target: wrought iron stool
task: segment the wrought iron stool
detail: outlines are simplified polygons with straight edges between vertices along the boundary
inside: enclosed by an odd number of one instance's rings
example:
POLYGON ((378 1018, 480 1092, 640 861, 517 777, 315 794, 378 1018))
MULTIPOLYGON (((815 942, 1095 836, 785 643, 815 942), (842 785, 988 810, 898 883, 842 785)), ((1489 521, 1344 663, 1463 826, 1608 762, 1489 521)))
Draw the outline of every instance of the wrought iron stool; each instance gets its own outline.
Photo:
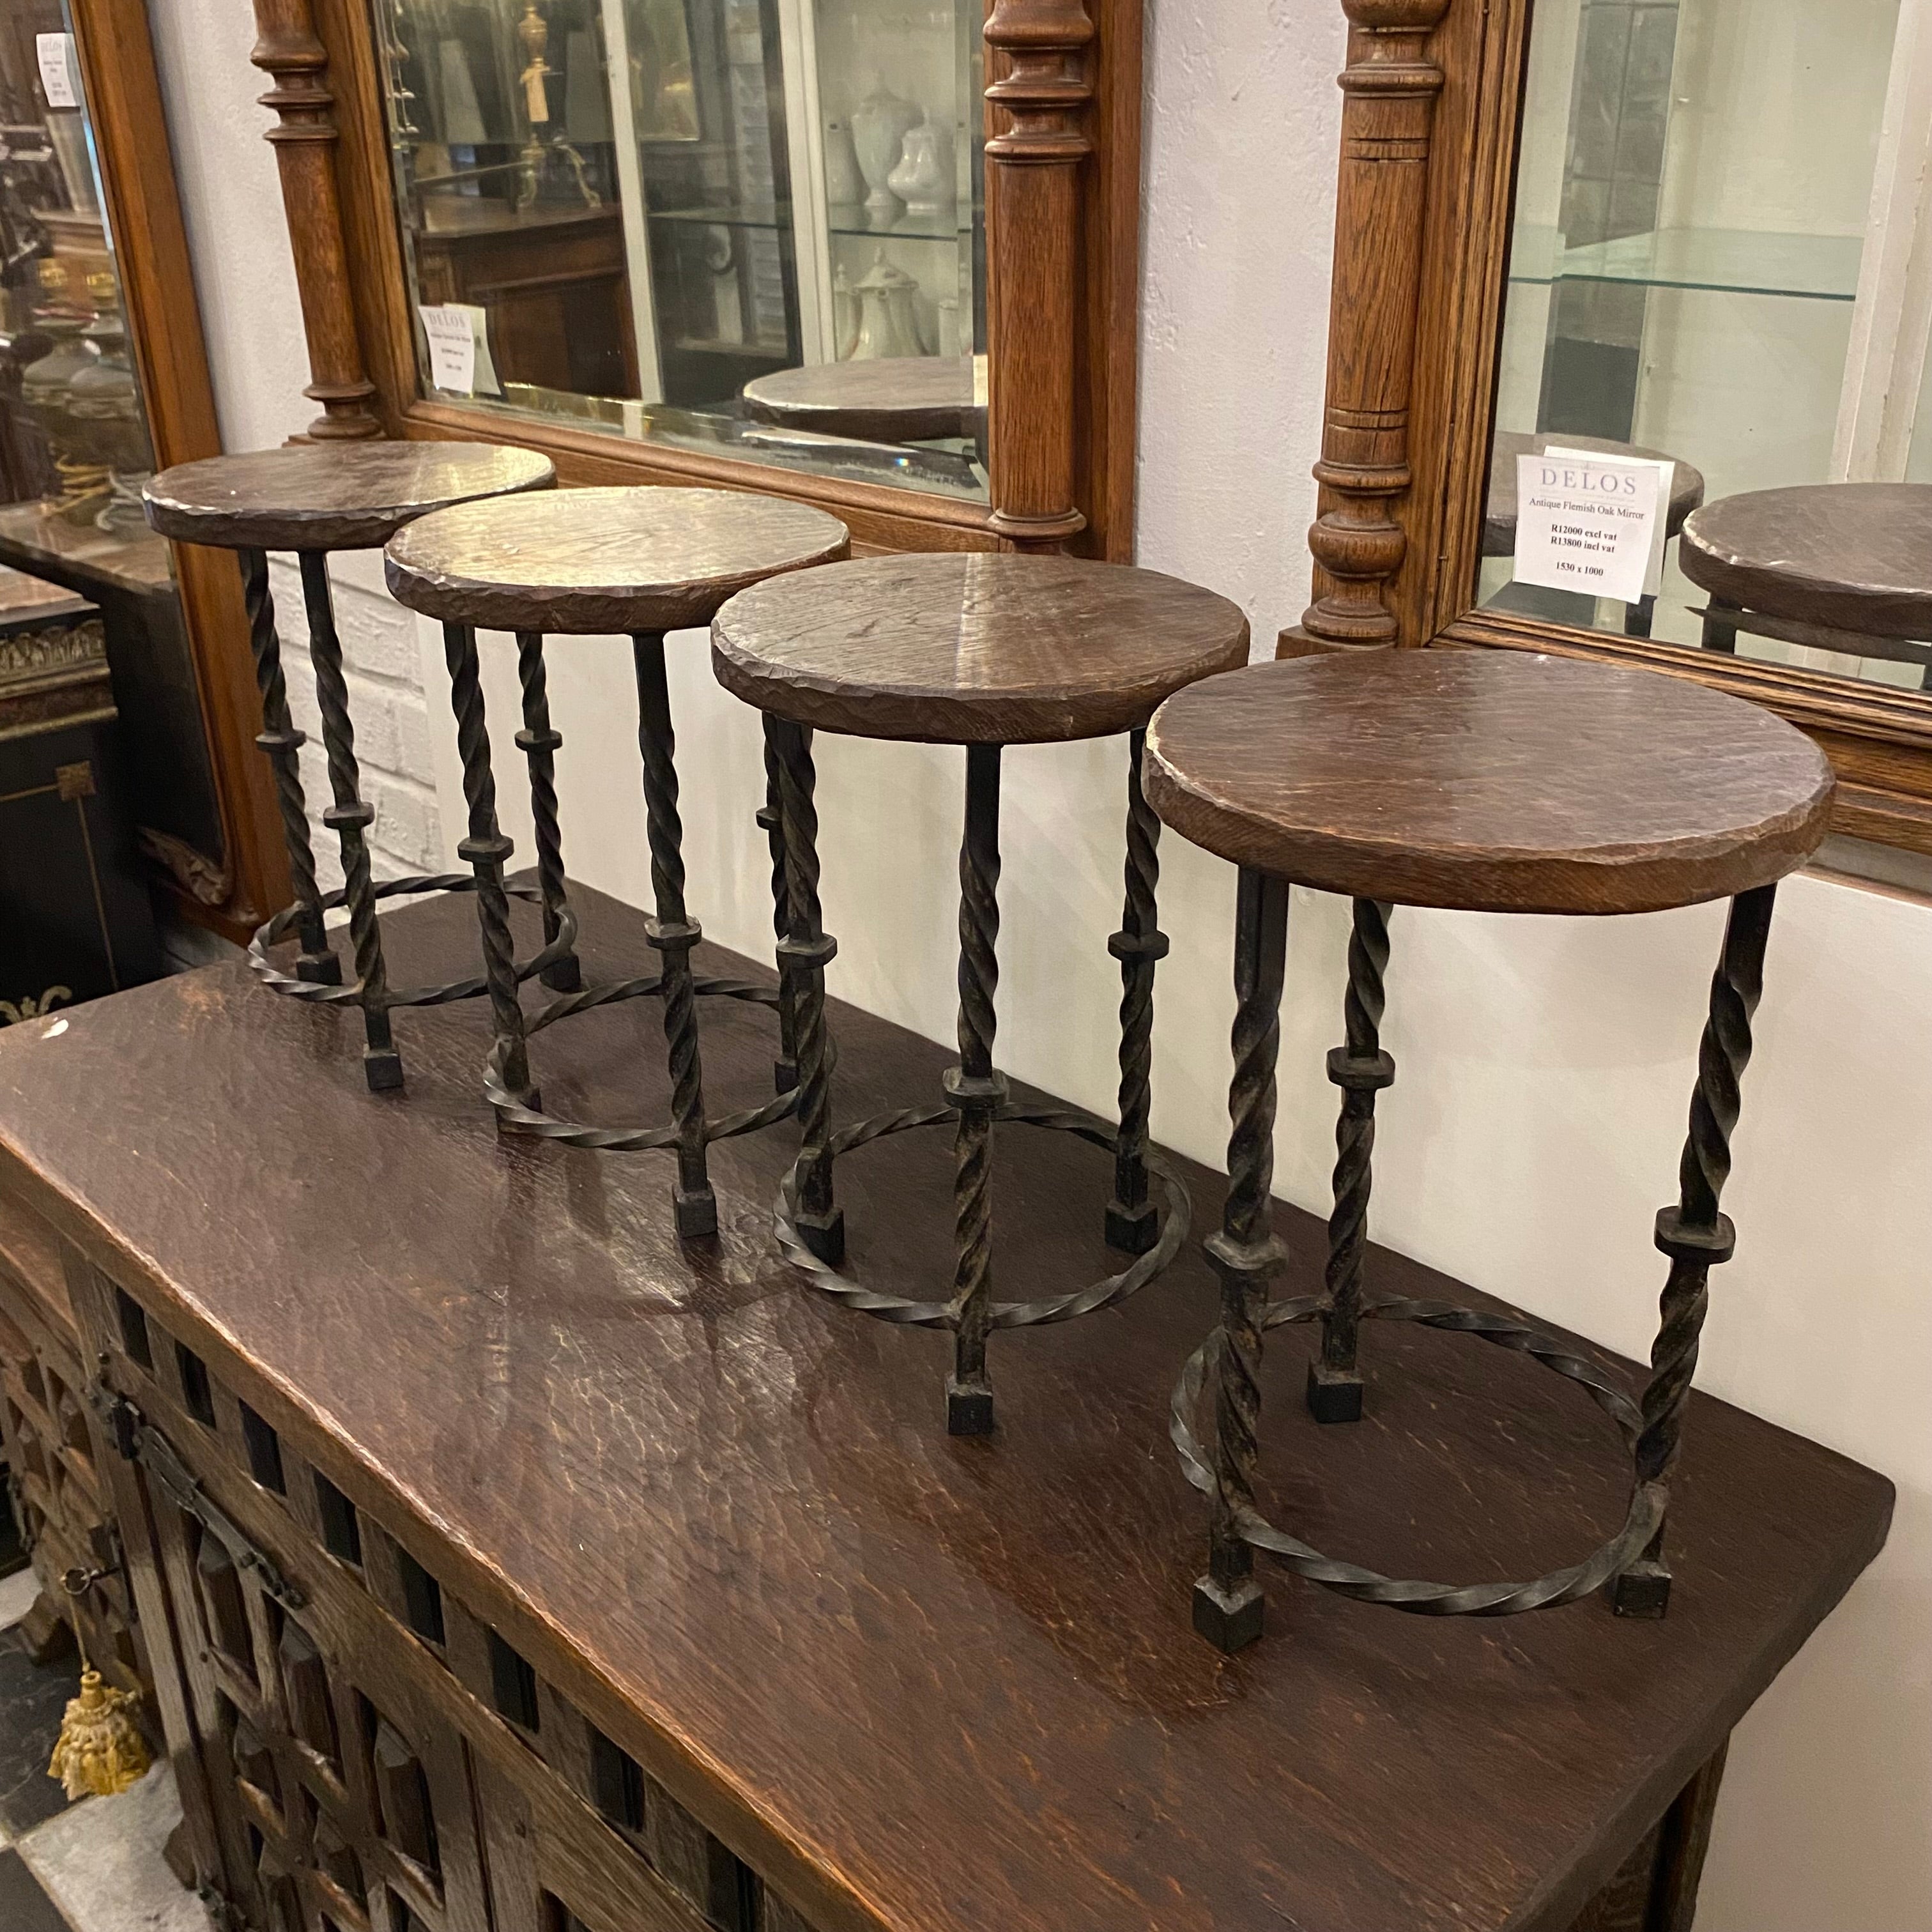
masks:
MULTIPOLYGON (((249 949, 254 971, 272 989, 305 1001, 359 1006, 364 1021, 364 1076, 372 1091, 399 1088, 404 1076, 390 1017, 395 1007, 439 1004, 482 994, 481 978, 402 991, 389 986, 376 913, 380 899, 430 890, 473 890, 474 881, 461 874, 420 875, 374 882, 364 834, 375 811, 363 798, 327 562, 331 552, 380 548, 412 518, 466 500, 549 488, 554 466, 537 453, 479 443, 396 441, 316 444, 213 458, 176 466, 154 476, 143 488, 148 522, 159 534, 182 542, 238 551, 264 727, 256 741, 272 766, 293 887, 293 903, 261 927, 249 949), (318 887, 298 758, 306 736, 292 724, 266 566, 268 550, 295 550, 300 568, 332 800, 322 817, 340 837, 344 886, 325 896, 318 887), (357 977, 346 986, 324 928, 326 912, 346 905, 357 977), (293 933, 301 949, 292 974, 274 964, 268 949, 293 933)), ((553 931, 542 955, 518 969, 523 976, 560 968, 568 958, 570 936, 553 931)))
POLYGON ((1142 732, 1156 704, 1186 683, 1246 661, 1249 627, 1237 607, 1212 593, 1151 572, 1063 558, 979 554, 871 559, 758 586, 728 604, 713 625, 713 667, 724 687, 764 711, 767 746, 780 772, 790 935, 782 948, 794 985, 802 1151, 778 1205, 778 1237, 789 1257, 834 1300, 887 1322, 952 1330, 956 1363, 946 1388, 950 1432, 982 1435, 994 1423, 986 1358, 988 1331, 1063 1321, 1121 1302, 1167 1266, 1184 1238, 1190 1213, 1180 1180, 1147 1144, 1154 964, 1168 948, 1156 922, 1156 823, 1138 790, 1142 732), (895 1113, 831 1131, 824 973, 836 948, 821 927, 812 730, 962 746, 968 755, 958 963, 960 1063, 945 1077, 946 1106, 895 1113), (1109 945, 1122 968, 1119 1128, 1079 1113, 1012 1105, 993 1060, 1001 755, 1005 746, 1097 738, 1130 733, 1125 916, 1109 945), (1026 1304, 992 1300, 992 1137, 996 1120, 1072 1132, 1114 1154, 1116 1184, 1105 1219, 1108 1244, 1138 1258, 1126 1270, 1080 1291, 1026 1304), (948 1298, 925 1300, 865 1287, 844 1274, 843 1215, 833 1201, 833 1167, 838 1156, 888 1135, 944 1123, 956 1125, 954 1280, 948 1298), (1149 1174, 1160 1184, 1166 1213, 1149 1198, 1149 1174))
POLYGON ((1196 686, 1161 707, 1149 730, 1145 780, 1149 802, 1174 831, 1239 866, 1228 1189, 1222 1228, 1206 1245, 1222 1286, 1221 1320, 1175 1390, 1172 1432, 1189 1480, 1213 1498, 1209 1571, 1195 1586, 1195 1626, 1228 1652, 1260 1635, 1263 1606, 1254 1552, 1264 1550, 1299 1576, 1346 1595, 1420 1614, 1501 1616, 1570 1602, 1610 1583, 1620 1614, 1661 1616, 1670 1587, 1662 1548, 1669 1490, 1705 1311, 1708 1270, 1733 1252, 1732 1224, 1719 1210, 1778 879, 1802 864, 1826 832, 1834 782, 1822 754, 1798 730, 1757 707, 1668 676, 1508 652, 1405 652, 1270 662, 1196 686), (1362 1294, 1376 1095, 1395 1074, 1379 1038, 1391 904, 1509 913, 1620 915, 1724 898, 1732 900, 1702 1044, 1678 1202, 1658 1215, 1655 1241, 1670 1263, 1648 1383, 1636 1402, 1559 1337, 1486 1310, 1362 1294), (1633 1490, 1623 1527, 1581 1562, 1528 1582, 1455 1586, 1391 1579, 1324 1555, 1268 1523, 1254 1498, 1263 1333, 1289 1323, 1319 1321, 1323 1332, 1306 1397, 1318 1420, 1345 1424, 1361 1414, 1358 1324, 1377 1318, 1462 1333, 1520 1352, 1579 1384, 1618 1426, 1634 1461, 1633 1490), (1329 1056, 1328 1076, 1342 1093, 1324 1294, 1270 1302, 1270 1283, 1286 1257, 1269 1225, 1276 1072, 1289 884, 1349 895, 1354 903, 1343 1045, 1329 1056), (1195 1427, 1204 1384, 1212 1388, 1213 1435, 1204 1448, 1195 1427))
MULTIPOLYGON (((688 1238, 716 1232, 718 1210, 707 1172, 708 1143, 768 1126, 794 1112, 788 989, 694 976, 690 956, 702 932, 687 910, 674 740, 666 680, 664 634, 707 623, 729 597, 762 579, 843 558, 849 547, 845 526, 828 514, 777 499, 725 490, 644 488, 568 490, 540 498, 472 503, 414 523, 389 545, 386 565, 389 588, 401 603, 442 622, 469 810, 469 835, 458 850, 473 866, 496 1037, 486 1076, 486 1090, 504 1128, 572 1145, 616 1151, 674 1148, 679 1166, 674 1200, 678 1233, 688 1238), (564 879, 552 760, 561 740, 548 726, 544 635, 631 634, 639 704, 639 736, 655 910, 647 932, 662 962, 659 974, 569 992, 526 1018, 519 1000, 508 920, 505 866, 512 847, 499 827, 475 635, 477 627, 515 633, 527 728, 518 738, 539 773, 533 796, 544 904, 562 902, 564 879), (668 1126, 634 1128, 597 1127, 546 1114, 529 1070, 528 1036, 564 1018, 626 999, 662 998, 676 1116, 668 1126), (778 1006, 786 1056, 778 1065, 779 1097, 761 1107, 712 1120, 706 1116, 695 998, 707 993, 778 1006)), ((779 867, 774 802, 768 793, 766 824, 779 867)))

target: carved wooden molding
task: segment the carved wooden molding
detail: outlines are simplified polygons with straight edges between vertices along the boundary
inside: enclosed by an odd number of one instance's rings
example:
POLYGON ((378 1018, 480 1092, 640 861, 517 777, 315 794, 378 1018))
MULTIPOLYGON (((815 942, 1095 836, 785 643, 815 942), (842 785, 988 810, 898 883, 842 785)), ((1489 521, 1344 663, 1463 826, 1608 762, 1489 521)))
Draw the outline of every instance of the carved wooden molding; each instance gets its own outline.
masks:
POLYGON ((1321 488, 1318 515, 1308 539, 1316 562, 1314 601, 1298 630, 1282 634, 1282 653, 1389 647, 1402 640, 1389 588, 1403 562, 1407 540, 1394 507, 1409 487, 1409 409, 1415 351, 1432 125, 1445 75, 1427 52, 1430 39, 1449 11, 1451 0, 1342 0, 1351 26, 1347 66, 1340 78, 1344 101, 1323 447, 1314 472, 1321 488))
POLYGON ((316 33, 309 0, 253 0, 259 38, 250 59, 276 83, 260 100, 279 117, 266 136, 275 149, 301 296, 312 377, 304 393, 322 404, 324 413, 310 424, 307 434, 319 440, 380 436, 384 427, 370 406, 377 392, 366 374, 351 295, 335 172, 336 127, 326 50, 316 33))
POLYGON ((1076 352, 1084 256, 1082 172, 1094 150, 1088 124, 1095 92, 1088 56, 1096 32, 1082 0, 995 0, 983 31, 997 74, 986 90, 999 125, 986 143, 989 366, 998 372, 989 398, 992 530, 1012 548, 1059 549, 1086 525, 1076 502, 1076 352))

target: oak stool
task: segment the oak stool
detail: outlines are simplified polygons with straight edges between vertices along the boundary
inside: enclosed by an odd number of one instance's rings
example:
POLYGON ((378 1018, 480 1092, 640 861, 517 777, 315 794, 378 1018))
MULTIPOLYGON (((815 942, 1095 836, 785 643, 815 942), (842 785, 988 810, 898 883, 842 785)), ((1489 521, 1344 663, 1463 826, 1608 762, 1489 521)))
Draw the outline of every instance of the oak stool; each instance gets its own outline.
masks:
MULTIPOLYGON (((332 552, 380 548, 412 518, 466 500, 548 489, 554 482, 554 465, 536 452, 480 443, 384 441, 316 444, 216 457, 175 466, 152 477, 142 490, 148 524, 167 538, 238 552, 264 726, 256 742, 272 765, 294 892, 293 903, 260 928, 249 950, 256 974, 274 990, 307 1001, 358 1005, 364 1018, 364 1076, 372 1091, 399 1088, 404 1076, 390 1017, 394 1007, 437 1004, 482 992, 478 978, 403 991, 389 986, 376 914, 380 899, 429 890, 472 890, 474 882, 459 874, 418 875, 374 882, 364 835, 376 813, 363 797, 328 564, 332 552), (324 896, 317 884, 298 758, 306 736, 292 725, 267 568, 268 550, 295 550, 298 559, 332 800, 322 818, 339 837, 345 885, 324 896), (346 904, 357 978, 347 986, 325 931, 325 912, 346 904), (301 949, 292 975, 274 965, 268 950, 293 932, 301 949)), ((526 975, 559 965, 571 942, 553 929, 543 954, 518 970, 526 975)))
POLYGON ((1220 1322, 1176 1388, 1172 1432, 1189 1480, 1213 1498, 1209 1570, 1195 1586, 1195 1626, 1228 1652, 1260 1635, 1264 1610, 1255 1551, 1340 1594, 1420 1614, 1501 1616, 1573 1601, 1609 1583, 1619 1614, 1660 1617, 1671 1587, 1662 1548, 1669 1490, 1706 1307, 1708 1270, 1732 1253, 1734 1228, 1720 1209, 1778 879, 1803 863, 1826 832, 1834 784, 1828 765, 1808 738, 1763 710, 1672 677, 1510 652, 1402 652, 1270 662, 1198 685, 1162 706, 1148 733, 1146 796, 1168 826, 1239 866, 1228 1190, 1222 1226, 1205 1246, 1222 1286, 1220 1322), (1732 902, 1702 1044, 1677 1202, 1658 1214, 1654 1240, 1670 1263, 1648 1383, 1636 1402, 1558 1336, 1481 1310, 1412 1299, 1365 1300, 1362 1290, 1376 1092, 1393 1083, 1394 1062, 1380 1042, 1393 904, 1507 914, 1634 914, 1727 897, 1732 902), (1362 1414, 1358 1325, 1369 1318, 1418 1322, 1516 1350, 1578 1384, 1619 1427, 1634 1466, 1624 1524, 1582 1562, 1528 1582, 1456 1586, 1393 1579, 1324 1555, 1269 1523, 1255 1501, 1263 1334, 1286 1324, 1319 1321, 1322 1336, 1306 1395, 1318 1421, 1346 1424, 1362 1414), (1346 894, 1354 902, 1342 1046, 1328 1056, 1328 1076, 1342 1092, 1324 1294, 1270 1302, 1270 1284, 1286 1257, 1270 1226, 1272 1142, 1289 885, 1346 894), (1204 1384, 1212 1389, 1213 1436, 1204 1448, 1195 1430, 1204 1384))
POLYGON ((948 1430, 956 1436, 988 1433, 994 1419, 986 1360, 988 1331, 1060 1322, 1118 1304, 1162 1271, 1178 1250, 1190 1219, 1185 1188, 1148 1144, 1153 974, 1168 944, 1156 925, 1157 823, 1140 794, 1139 767, 1145 722, 1161 700, 1187 683, 1246 661, 1249 627, 1240 610, 1222 597, 1154 572, 1060 557, 975 554, 872 558, 758 586, 721 610, 712 628, 714 670, 725 688, 764 712, 767 746, 780 773, 790 936, 784 947, 794 985, 802 1149, 778 1207, 778 1235, 789 1258, 836 1300, 887 1322, 952 1330, 956 1362, 947 1384, 948 1430), (960 857, 958 1064, 944 1078, 945 1107, 897 1112, 832 1132, 824 975, 836 945, 822 930, 811 732, 961 746, 967 752, 964 831, 960 857), (1120 1123, 1115 1129, 1083 1114, 1012 1104, 994 1061, 1001 758, 1006 746, 1100 738, 1130 734, 1125 913, 1108 946, 1121 965, 1120 1123), (1108 1245, 1137 1258, 1127 1269, 1079 1291, 1022 1304, 992 1300, 992 1138, 996 1120, 1074 1133, 1111 1151, 1116 1174, 1105 1222, 1108 1245), (955 1125, 955 1270, 950 1297, 925 1300, 865 1287, 842 1273, 844 1223, 832 1192, 837 1156, 892 1133, 944 1123, 955 1125), (1166 1212, 1149 1198, 1149 1173, 1160 1184, 1166 1212))
POLYGON ((1735 655, 1739 632, 1852 658, 1868 658, 1921 667, 1920 687, 1932 688, 1932 482, 1823 484, 1754 492, 1720 499, 1702 507, 1685 524, 1678 562, 1684 575, 1708 593, 1708 606, 1700 613, 1704 649, 1735 655))
MULTIPOLYGON (((469 835, 458 849, 472 866, 496 1036, 485 1084, 500 1124, 510 1130, 576 1146, 618 1151, 675 1148, 679 1166, 674 1196, 677 1232, 688 1238, 716 1232, 718 1210, 707 1172, 707 1144, 770 1124, 794 1109, 794 1078, 782 1059, 776 1100, 713 1120, 705 1112, 695 998, 710 993, 778 1006, 788 1055, 792 1014, 788 988, 695 977, 690 956, 702 932, 686 909, 682 825, 664 654, 665 633, 706 624, 729 597, 763 579, 843 558, 849 548, 846 526, 828 514, 778 499, 718 490, 621 487, 564 490, 543 498, 470 503, 424 519, 401 532, 386 552, 387 583, 400 602, 442 622, 469 812, 469 835), (630 634, 638 697, 640 748, 656 916, 646 929, 662 962, 660 974, 585 989, 574 986, 532 1016, 522 1012, 508 926, 505 866, 513 847, 499 827, 476 638, 477 627, 515 633, 526 722, 518 741, 542 767, 533 795, 544 904, 562 905, 563 873, 552 758, 562 740, 548 725, 544 652, 544 634, 630 634), (527 1036, 573 1014, 643 995, 662 998, 676 1116, 669 1126, 599 1128, 544 1114, 530 1071, 527 1036)), ((772 800, 764 814, 776 872, 782 865, 772 800)))

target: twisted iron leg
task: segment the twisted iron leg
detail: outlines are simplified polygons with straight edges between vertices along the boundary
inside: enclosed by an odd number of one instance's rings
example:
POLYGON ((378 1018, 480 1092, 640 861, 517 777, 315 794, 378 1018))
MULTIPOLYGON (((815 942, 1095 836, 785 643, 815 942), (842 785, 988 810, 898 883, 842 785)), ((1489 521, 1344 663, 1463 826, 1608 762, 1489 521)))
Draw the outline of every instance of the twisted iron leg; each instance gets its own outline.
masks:
MULTIPOLYGON (((779 1018, 782 1051, 774 1063, 775 1091, 782 1094, 797 1087, 799 1074, 795 1006, 798 996, 792 976, 784 967, 784 947, 792 935, 783 806, 782 754, 773 734, 788 722, 766 716, 764 731, 764 764, 766 782, 766 804, 756 814, 756 824, 766 832, 770 858, 774 929, 780 959, 779 1018)), ((809 731, 806 731, 805 748, 809 770, 809 731)))
POLYGON ((680 1237, 692 1238, 716 1233, 716 1199, 707 1174, 706 1121, 691 951, 701 937, 700 927, 687 916, 677 782, 662 632, 635 633, 633 644, 640 710, 639 731, 656 916, 646 922, 647 936, 662 957, 664 1017, 678 1132, 679 1178, 674 1192, 675 1222, 680 1237))
MULTIPOLYGON (((554 770, 554 754, 563 741, 552 726, 548 701, 547 678, 542 633, 520 632, 516 634, 524 723, 515 740, 526 757, 530 774, 545 948, 557 940, 567 902, 554 770)), ((541 974, 542 983, 554 992, 569 992, 582 989, 581 964, 573 952, 559 959, 541 974)))
POLYGON ((1000 868, 998 838, 1001 748, 996 744, 968 746, 964 829, 960 856, 959 1063, 944 1076, 944 1091, 958 1112, 955 1172, 956 1272, 950 1312, 956 1331, 955 1366, 947 1383, 948 1429, 953 1435, 984 1435, 993 1429, 993 1399, 985 1364, 992 1296, 992 1169, 993 1121, 1006 1096, 1006 1082, 993 1067, 998 923, 997 890, 1000 868))
POLYGON ((1329 1303, 1322 1318, 1322 1353, 1310 1366, 1306 1394, 1310 1412, 1322 1424, 1356 1421, 1362 1412, 1363 1382, 1356 1366, 1364 1255, 1366 1246, 1376 1093, 1394 1082, 1394 1060, 1380 1046, 1379 1028, 1385 1006, 1384 976, 1389 953, 1388 905, 1358 898, 1353 902, 1353 927, 1348 953, 1348 989, 1345 1001, 1346 1045, 1327 1057, 1328 1078, 1343 1092, 1338 1124, 1325 1279, 1329 1303))
POLYGON ((329 947, 322 915, 297 753, 307 736, 292 725, 265 552, 252 548, 238 553, 264 728, 255 741, 272 764, 296 907, 300 908, 298 928, 301 950, 296 968, 297 978, 311 983, 340 985, 341 964, 329 947))
POLYGON ((326 553, 304 550, 298 556, 333 802, 323 814, 324 823, 338 832, 340 842, 347 905, 365 1030, 364 1072, 370 1090, 394 1090, 403 1084, 403 1066, 393 1040, 386 975, 364 832, 375 812, 359 796, 359 779, 339 636, 336 631, 326 553))
POLYGON ((445 623, 444 635, 468 815, 469 835, 458 844, 458 855, 473 867, 487 986, 495 1028, 497 1064, 504 1088, 524 1105, 535 1108, 538 1101, 530 1078, 524 1017, 520 1003, 503 874, 513 842, 500 831, 474 630, 466 624, 445 623))
MULTIPOLYGON (((1741 894, 1732 902, 1718 967, 1712 980, 1708 1018, 1702 1036, 1687 1140, 1680 1166, 1680 1199, 1658 1216, 1654 1241, 1671 1263, 1660 1302, 1660 1323, 1651 1354, 1651 1376, 1641 1400, 1642 1426, 1634 1450, 1636 1480, 1664 1492, 1679 1449, 1684 1409, 1691 1387, 1706 1306, 1709 1269, 1729 1259, 1736 1248, 1734 1226, 1718 1209, 1720 1193, 1730 1169, 1730 1139, 1740 1114, 1740 1078, 1752 1053, 1751 1019, 1760 999, 1775 887, 1767 885, 1741 894)), ((1612 1604, 1619 1615, 1658 1618, 1667 1610, 1672 1577, 1663 1559, 1663 1522, 1641 1558, 1612 1584, 1612 1604)))
POLYGON ((785 932, 778 948, 781 971, 790 989, 795 1022, 800 1150, 794 1168, 795 1224, 811 1252, 833 1267, 844 1258, 843 1213, 834 1203, 832 1160, 830 1150, 830 1064, 825 1013, 824 969, 837 952, 836 941, 824 932, 818 892, 820 868, 816 844, 815 779, 809 731, 794 722, 766 715, 764 722, 767 768, 778 779, 784 884, 785 932))
POLYGON ((1158 1235, 1158 1211, 1148 1197, 1146 1161, 1150 1102, 1150 1079, 1155 964, 1168 952, 1169 941, 1158 928, 1156 899, 1160 821, 1143 797, 1140 775, 1146 733, 1137 729, 1130 735, 1124 906, 1122 929, 1108 939, 1109 950, 1120 963, 1123 990, 1120 1006, 1120 1082, 1114 1196, 1106 1210, 1106 1233, 1108 1245, 1130 1254, 1144 1254, 1154 1246, 1158 1235))
POLYGON ((1263 1625, 1264 1595, 1255 1575, 1254 1550, 1239 1532, 1240 1513, 1252 1509, 1260 1404, 1261 1329, 1271 1282, 1286 1258, 1270 1225, 1273 1138, 1288 896, 1286 882, 1243 868, 1239 878, 1234 961, 1238 1009, 1232 1031, 1233 1076, 1230 1091, 1229 1186, 1222 1229, 1205 1244, 1206 1253, 1221 1282, 1222 1314, 1212 1366, 1215 1430, 1211 1456, 1215 1479, 1208 1573, 1196 1582, 1192 1616, 1197 1632, 1230 1654, 1258 1638, 1263 1625))

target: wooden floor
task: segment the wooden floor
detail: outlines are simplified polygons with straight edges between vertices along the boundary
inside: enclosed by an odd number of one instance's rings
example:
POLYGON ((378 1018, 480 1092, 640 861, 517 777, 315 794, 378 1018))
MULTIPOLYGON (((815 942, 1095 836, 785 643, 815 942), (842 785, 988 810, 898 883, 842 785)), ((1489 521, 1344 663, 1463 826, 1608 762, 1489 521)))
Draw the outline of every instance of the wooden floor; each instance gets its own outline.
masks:
MULTIPOLYGON (((670 1234, 668 1156, 602 1156, 499 1138, 477 1090, 488 1023, 482 1003, 398 1016, 407 1091, 364 1091, 355 1016, 298 1009, 224 964, 0 1036, 0 1171, 104 1268, 142 1256, 142 1287, 220 1373, 246 1356, 281 1394, 272 1423, 327 1431, 362 1490, 434 1527, 464 1598, 822 1930, 1202 1932, 1276 1925, 1331 1932, 1564 1928, 1882 1544, 1892 1492, 1876 1474, 1706 1396, 1694 1398, 1672 1525, 1676 1596, 1664 1623, 1617 1622, 1598 1600, 1511 1621, 1431 1621, 1355 1604, 1274 1575, 1267 1639, 1230 1661, 1189 1628, 1205 1514, 1166 1441, 1168 1389, 1213 1318, 1213 1280, 1195 1248, 1124 1311, 992 1342, 1001 1428, 982 1442, 943 1433, 945 1342, 827 1306, 773 1252, 770 1205, 795 1141, 789 1126, 713 1149, 722 1235, 686 1249, 670 1234)), ((1411 1576, 1527 1576, 1580 1557, 1621 1521, 1628 1484, 1614 1430, 1574 1388, 1502 1352, 1441 1334, 1369 1331, 1367 1420, 1324 1432, 1300 1408, 1304 1339, 1273 1348, 1265 1383, 1264 1502, 1276 1522, 1335 1554, 1411 1576)), ((1106 1157, 1066 1138, 1010 1127, 998 1135, 998 1293, 1024 1299, 1103 1273, 1106 1157)), ((898 1137, 841 1166, 855 1273, 942 1294, 949 1268, 950 1141, 942 1129, 898 1137)), ((542 1034, 533 1053, 547 1106, 608 1122, 664 1117, 659 1014, 640 1001, 542 1034)), ((836 1006, 838 1119, 934 1102, 946 1050, 836 1006)), ((769 1094, 775 1029, 769 1012, 707 1001, 705 1059, 715 1113, 769 1094)), ((448 899, 388 918, 394 980, 447 977, 472 957, 471 904, 448 899)), ((648 970, 638 914, 584 894, 586 980, 648 970)), ((1456 1284, 1377 1250, 1370 1290, 1460 1296, 1456 1284)), ((1294 1293, 1319 1285, 1319 1224, 1283 1208, 1294 1293)), ((1221 1206, 1216 1178, 1184 1162, 1202 1234, 1221 1206)), ((1652 1304, 1663 1262, 1628 1288, 1652 1304)), ((707 947, 700 970, 748 970, 707 947)))

